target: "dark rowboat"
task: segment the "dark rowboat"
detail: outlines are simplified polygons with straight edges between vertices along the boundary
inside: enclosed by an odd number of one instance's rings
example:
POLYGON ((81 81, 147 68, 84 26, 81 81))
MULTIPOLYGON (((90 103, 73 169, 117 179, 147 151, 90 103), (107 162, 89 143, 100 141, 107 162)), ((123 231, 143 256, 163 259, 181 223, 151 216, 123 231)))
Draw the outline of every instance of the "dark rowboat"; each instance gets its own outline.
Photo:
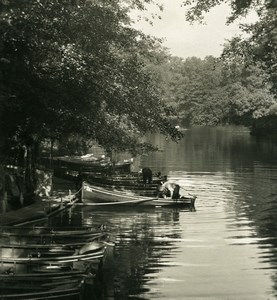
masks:
MULTIPOLYGON (((16 299, 20 300, 43 299, 80 299, 82 288, 85 282, 92 283, 95 275, 91 274, 91 268, 83 269, 85 270, 72 269, 72 265, 67 266, 59 265, 58 266, 52 265, 46 266, 42 265, 34 266, 31 268, 27 268, 24 273, 19 273, 22 271, 17 264, 13 264, 12 268, 8 269, 4 274, 0 274, 0 299, 16 299)), ((91 263, 86 262, 89 267, 91 263)))
POLYGON ((128 190, 138 195, 143 196, 155 197, 157 193, 157 185, 161 182, 161 178, 153 176, 152 183, 144 184, 141 176, 137 173, 115 174, 104 174, 82 173, 84 180, 94 186, 102 187, 107 189, 112 188, 119 190, 128 190))
POLYGON ((36 243, 45 243, 43 244, 52 243, 65 243, 79 242, 91 241, 89 240, 100 238, 106 235, 106 232, 101 230, 85 230, 61 231, 57 230, 51 231, 31 230, 27 230, 20 228, 8 228, 10 229, 5 228, 0 234, 0 241, 7 239, 12 243, 12 239, 18 243, 24 243, 25 240, 30 242, 37 241, 36 243))
POLYGON ((69 236, 87 236, 96 235, 100 233, 100 232, 102 233, 103 232, 98 229, 88 228, 80 228, 71 230, 71 229, 56 228, 38 227, 20 227, 9 226, 5 227, 1 227, 0 235, 6 235, 4 234, 15 235, 19 234, 22 236, 60 236, 64 237, 69 236))
POLYGON ((83 284, 79 282, 75 283, 69 282, 71 283, 63 283, 57 287, 51 288, 46 288, 44 289, 40 286, 38 290, 35 290, 33 286, 26 286, 25 290, 19 290, 15 288, 16 284, 14 284, 10 287, 6 286, 1 292, 0 299, 3 300, 15 300, 13 299, 22 300, 32 300, 60 299, 58 300, 67 299, 76 299, 77 296, 79 300, 80 291, 83 284))
POLYGON ((96 158, 88 159, 84 159, 81 157, 56 157, 51 161, 47 158, 42 159, 43 164, 47 165, 51 165, 51 167, 54 171, 54 175, 65 179, 76 180, 78 179, 78 175, 84 172, 93 173, 98 172, 105 173, 114 171, 121 172, 130 172, 131 168, 132 162, 128 161, 124 161, 114 164, 106 159, 94 159, 96 158))

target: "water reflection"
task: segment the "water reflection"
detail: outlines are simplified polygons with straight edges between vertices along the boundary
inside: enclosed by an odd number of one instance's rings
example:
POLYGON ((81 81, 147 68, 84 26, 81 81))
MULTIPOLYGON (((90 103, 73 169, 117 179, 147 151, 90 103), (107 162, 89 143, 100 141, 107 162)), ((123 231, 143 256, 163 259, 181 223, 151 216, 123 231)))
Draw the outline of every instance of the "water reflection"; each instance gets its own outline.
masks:
POLYGON ((245 299, 275 299, 277 294, 277 218, 277 143, 271 140, 258 140, 250 136, 247 131, 236 128, 196 128, 186 132, 185 138, 178 144, 167 141, 158 136, 150 137, 163 151, 140 158, 139 163, 142 167, 147 166, 154 170, 169 174, 169 178, 179 183, 186 192, 197 194, 196 212, 169 209, 113 210, 94 210, 78 207, 68 215, 64 214, 57 222, 69 222, 74 225, 95 225, 106 224, 115 243, 113 258, 109 262, 98 280, 98 290, 89 291, 86 299, 245 299))
POLYGON ((127 297, 137 297, 150 292, 151 286, 151 280, 156 277, 162 268, 166 267, 169 260, 176 255, 179 250, 177 244, 181 237, 181 231, 179 221, 179 212, 175 210, 138 210, 140 211, 132 210, 123 211, 119 209, 118 210, 102 211, 97 209, 97 212, 89 210, 83 210, 85 219, 90 219, 93 215, 94 223, 99 224, 105 222, 115 243, 114 253, 112 263, 104 265, 106 268, 103 274, 101 290, 103 299, 127 299, 127 297))

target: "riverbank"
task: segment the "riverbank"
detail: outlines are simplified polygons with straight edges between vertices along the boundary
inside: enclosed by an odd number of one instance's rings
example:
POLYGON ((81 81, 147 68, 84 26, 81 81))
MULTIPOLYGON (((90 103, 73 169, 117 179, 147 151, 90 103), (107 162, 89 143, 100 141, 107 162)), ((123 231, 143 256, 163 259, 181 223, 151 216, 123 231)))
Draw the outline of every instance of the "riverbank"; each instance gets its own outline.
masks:
POLYGON ((53 215, 58 213, 61 211, 70 207, 79 200, 73 192, 72 194, 71 189, 73 185, 72 182, 55 178, 53 184, 53 195, 50 197, 37 197, 34 202, 34 203, 19 209, 3 213, 0 214, 0 226, 18 226, 22 224, 28 223, 28 224, 46 220, 53 215))

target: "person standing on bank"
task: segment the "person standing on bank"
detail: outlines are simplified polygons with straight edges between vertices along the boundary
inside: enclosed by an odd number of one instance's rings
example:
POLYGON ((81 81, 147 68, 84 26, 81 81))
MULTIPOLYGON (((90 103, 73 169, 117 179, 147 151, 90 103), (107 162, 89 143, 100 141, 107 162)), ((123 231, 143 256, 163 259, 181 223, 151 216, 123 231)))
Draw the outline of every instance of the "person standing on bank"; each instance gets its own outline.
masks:
POLYGON ((143 181, 144 186, 146 186, 147 183, 150 184, 152 183, 152 180, 153 174, 151 169, 147 167, 146 167, 142 169, 142 173, 143 181))

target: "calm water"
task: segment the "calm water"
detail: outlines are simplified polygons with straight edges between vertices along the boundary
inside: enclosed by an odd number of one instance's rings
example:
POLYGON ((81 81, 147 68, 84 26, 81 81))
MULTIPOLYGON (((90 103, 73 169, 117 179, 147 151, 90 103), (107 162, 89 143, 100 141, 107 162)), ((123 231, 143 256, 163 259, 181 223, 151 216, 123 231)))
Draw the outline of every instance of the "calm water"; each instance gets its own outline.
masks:
POLYGON ((164 299, 168 300, 183 299, 277 299, 277 142, 253 138, 245 129, 227 127, 229 128, 195 128, 187 131, 184 139, 178 144, 165 140, 158 136, 149 138, 164 151, 142 157, 138 163, 143 167, 148 165, 155 171, 160 171, 171 179, 177 182, 187 191, 198 195, 195 212, 174 209, 110 210, 94 210, 90 208, 77 208, 60 218, 61 222, 92 224, 106 224, 115 243, 113 258, 108 262, 98 281, 98 290, 89 291, 86 299, 101 299, 105 300, 126 299, 164 299))

